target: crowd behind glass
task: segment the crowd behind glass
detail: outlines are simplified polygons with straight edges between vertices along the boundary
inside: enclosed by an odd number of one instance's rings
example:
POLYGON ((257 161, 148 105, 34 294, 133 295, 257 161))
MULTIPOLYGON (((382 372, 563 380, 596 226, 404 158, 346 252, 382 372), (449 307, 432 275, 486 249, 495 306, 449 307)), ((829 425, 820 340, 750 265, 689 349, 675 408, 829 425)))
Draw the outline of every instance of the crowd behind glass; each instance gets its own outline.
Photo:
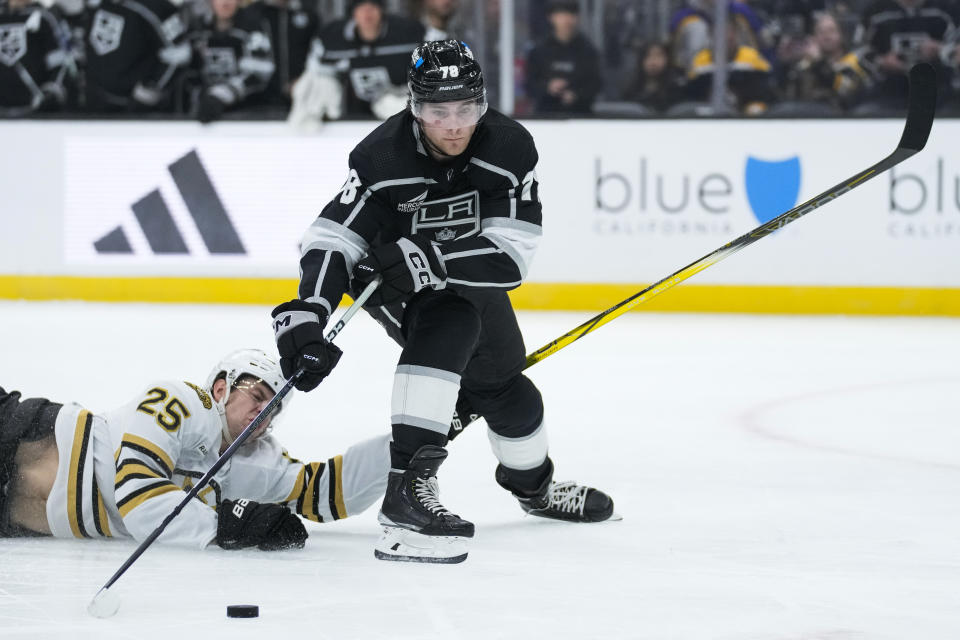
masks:
POLYGON ((718 8, 713 0, 520 0, 510 3, 491 0, 184 0, 0 0, 0 115, 13 118, 52 114, 70 117, 192 117, 207 122, 222 118, 284 118, 306 129, 339 118, 384 118, 404 107, 404 74, 413 48, 419 41, 456 37, 471 45, 484 66, 492 105, 496 106, 501 69, 512 69, 512 113, 518 116, 590 117, 657 116, 881 116, 901 114, 905 103, 907 70, 918 60, 936 65, 941 85, 941 115, 960 115, 960 0, 738 0, 718 8), (503 66, 499 57, 504 50, 513 51, 513 65, 503 66), (513 47, 500 47, 504 32, 511 34, 513 47), (717 50, 725 53, 723 65, 714 60, 717 50), (509 32, 500 28, 501 20, 511 20, 509 32), (715 72, 724 83, 714 87, 715 72), (718 14, 726 25, 715 28, 718 14))

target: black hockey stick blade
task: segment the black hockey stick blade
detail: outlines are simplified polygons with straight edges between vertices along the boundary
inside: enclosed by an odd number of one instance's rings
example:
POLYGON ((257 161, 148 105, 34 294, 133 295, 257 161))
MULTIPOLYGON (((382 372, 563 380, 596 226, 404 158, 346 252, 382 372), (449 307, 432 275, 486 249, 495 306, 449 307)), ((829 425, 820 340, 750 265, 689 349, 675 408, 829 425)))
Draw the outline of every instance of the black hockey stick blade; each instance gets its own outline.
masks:
POLYGON ((936 73, 933 67, 925 62, 911 68, 907 118, 900 142, 893 152, 872 166, 772 219, 617 304, 528 355, 526 359, 526 368, 535 364, 644 302, 654 297, 760 239, 789 224, 893 167, 920 151, 925 146, 931 130, 935 112, 937 97, 936 73))
POLYGON ((910 94, 906 124, 898 148, 919 151, 925 147, 932 127, 937 99, 937 84, 936 71, 933 66, 927 63, 919 63, 912 67, 909 74, 910 94))

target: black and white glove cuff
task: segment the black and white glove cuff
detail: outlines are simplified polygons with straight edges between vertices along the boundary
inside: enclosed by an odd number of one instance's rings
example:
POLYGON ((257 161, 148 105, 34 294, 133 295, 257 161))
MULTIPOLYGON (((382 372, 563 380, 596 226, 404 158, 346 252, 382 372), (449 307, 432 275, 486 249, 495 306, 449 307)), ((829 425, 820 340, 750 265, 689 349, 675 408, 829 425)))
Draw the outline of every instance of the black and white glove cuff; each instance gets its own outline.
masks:
POLYGON ((401 238, 396 242, 403 254, 407 267, 411 273, 413 285, 413 291, 417 292, 425 288, 441 289, 445 288, 447 275, 444 264, 444 260, 439 248, 431 243, 428 250, 432 251, 433 255, 427 255, 419 245, 405 238, 401 238))
POLYGON ((274 316, 274 321, 273 325, 275 333, 275 339, 279 339, 284 334, 298 326, 303 324, 310 323, 323 324, 323 322, 317 313, 303 310, 290 310, 281 312, 274 316))

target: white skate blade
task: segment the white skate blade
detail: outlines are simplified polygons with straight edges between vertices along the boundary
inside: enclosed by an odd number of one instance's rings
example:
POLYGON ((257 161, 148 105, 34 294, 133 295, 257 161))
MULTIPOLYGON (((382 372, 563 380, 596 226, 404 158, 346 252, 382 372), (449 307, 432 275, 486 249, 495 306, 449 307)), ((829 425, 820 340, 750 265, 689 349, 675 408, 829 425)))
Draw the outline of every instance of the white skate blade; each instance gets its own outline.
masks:
POLYGON ((399 527, 383 526, 383 533, 375 546, 375 555, 377 559, 389 561, 452 564, 463 562, 468 554, 466 538, 454 536, 430 536, 399 527))

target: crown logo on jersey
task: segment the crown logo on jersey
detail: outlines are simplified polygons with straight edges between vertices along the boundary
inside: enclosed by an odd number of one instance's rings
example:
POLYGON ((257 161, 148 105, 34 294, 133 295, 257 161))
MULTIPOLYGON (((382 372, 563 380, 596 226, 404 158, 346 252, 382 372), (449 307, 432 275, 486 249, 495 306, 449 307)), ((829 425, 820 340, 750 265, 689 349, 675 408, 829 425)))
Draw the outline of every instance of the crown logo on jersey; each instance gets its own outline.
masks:
POLYGON ((440 242, 452 240, 456 238, 456 232, 449 228, 445 228, 435 233, 436 240, 440 242))
POLYGON ((412 213, 418 211, 423 203, 426 199, 428 194, 428 190, 425 190, 423 193, 410 200, 397 205, 397 210, 404 213, 412 213))

